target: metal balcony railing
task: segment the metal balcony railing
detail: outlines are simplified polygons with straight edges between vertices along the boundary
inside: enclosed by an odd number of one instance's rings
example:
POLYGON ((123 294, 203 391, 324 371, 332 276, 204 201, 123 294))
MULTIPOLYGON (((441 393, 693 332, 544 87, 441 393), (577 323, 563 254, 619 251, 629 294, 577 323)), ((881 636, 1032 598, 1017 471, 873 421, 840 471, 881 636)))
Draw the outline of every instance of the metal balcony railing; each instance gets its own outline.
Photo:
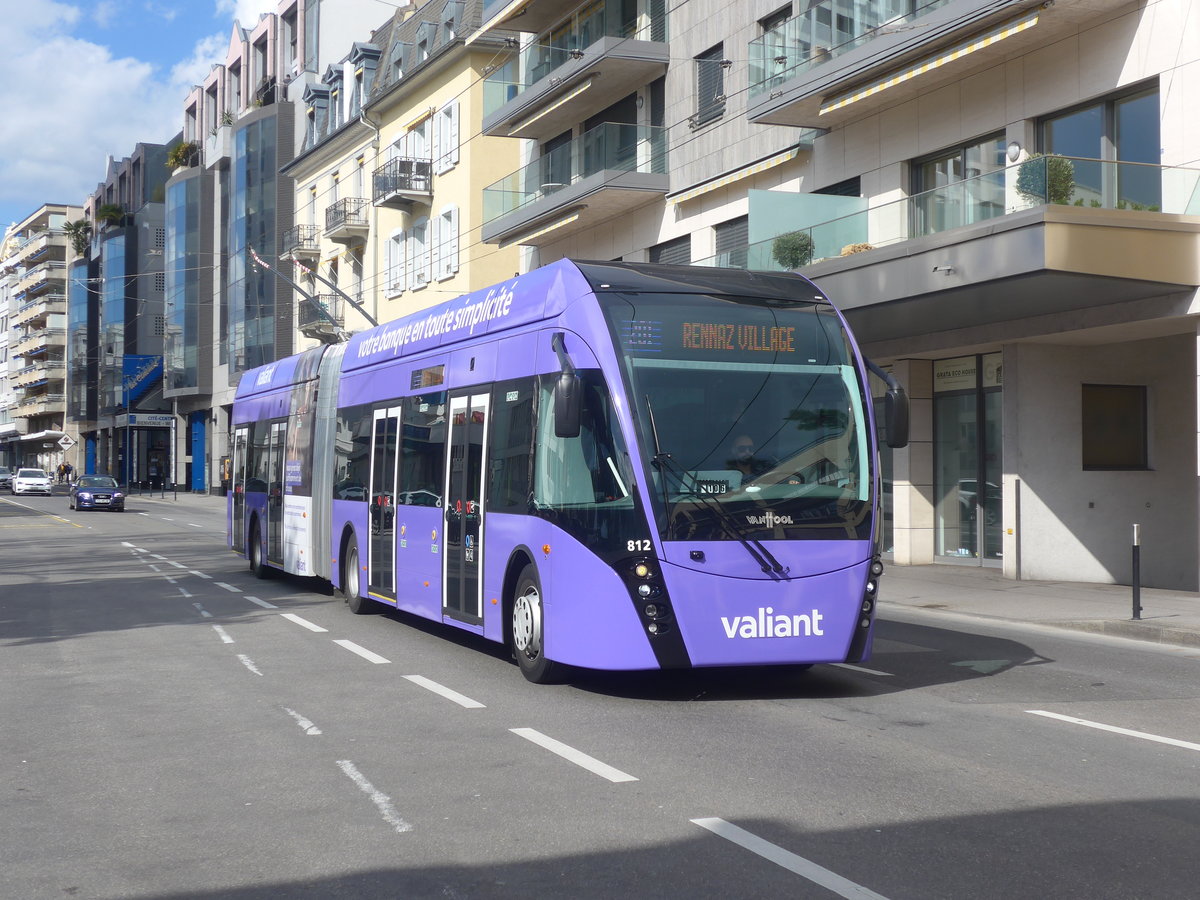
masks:
POLYGON ((428 159, 395 157, 375 170, 373 174, 373 199, 376 204, 387 198, 396 194, 430 194, 432 190, 432 162, 428 159))
POLYGON ((303 224, 294 226, 283 233, 280 243, 280 255, 314 255, 319 253, 318 234, 317 226, 308 224, 303 224))
POLYGON ((318 294, 313 301, 302 297, 297 304, 297 326, 302 332, 311 336, 315 332, 340 330, 344 324, 343 300, 336 294, 318 294))
POLYGON ((351 227, 364 228, 368 227, 368 220, 366 212, 370 202, 363 198, 345 198, 335 202, 325 209, 325 228, 327 232, 351 227))

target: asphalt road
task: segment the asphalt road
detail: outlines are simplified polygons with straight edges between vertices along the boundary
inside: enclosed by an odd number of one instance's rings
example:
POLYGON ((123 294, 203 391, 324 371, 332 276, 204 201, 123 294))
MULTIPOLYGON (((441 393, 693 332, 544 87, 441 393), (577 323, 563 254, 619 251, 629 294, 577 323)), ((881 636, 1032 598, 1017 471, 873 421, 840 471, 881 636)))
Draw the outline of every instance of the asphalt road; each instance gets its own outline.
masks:
POLYGON ((1058 631, 885 610, 872 660, 861 667, 607 674, 579 672, 563 686, 530 686, 503 651, 471 636, 394 613, 355 617, 333 593, 300 579, 255 580, 226 546, 219 509, 186 509, 132 499, 128 512, 70 512, 58 497, 0 499, 0 892, 4 898, 118 897, 787 898, 1195 897, 1200 887, 1200 652, 1058 631))

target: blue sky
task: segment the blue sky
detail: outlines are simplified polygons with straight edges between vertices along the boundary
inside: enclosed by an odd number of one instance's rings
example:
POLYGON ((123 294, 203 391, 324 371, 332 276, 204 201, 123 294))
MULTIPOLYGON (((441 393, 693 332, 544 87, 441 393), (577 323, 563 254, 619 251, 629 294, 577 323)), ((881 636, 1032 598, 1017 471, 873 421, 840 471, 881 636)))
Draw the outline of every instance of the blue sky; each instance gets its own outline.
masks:
POLYGON ((49 0, 6 0, 0 22, 0 79, 10 87, 0 108, 0 231, 36 211, 44 202, 81 204, 104 177, 107 157, 127 157, 137 142, 167 142, 182 129, 184 100, 191 86, 202 81, 213 63, 224 58, 235 19, 244 27, 253 27, 262 12, 275 10, 277 0, 106 0, 72 3, 49 0))

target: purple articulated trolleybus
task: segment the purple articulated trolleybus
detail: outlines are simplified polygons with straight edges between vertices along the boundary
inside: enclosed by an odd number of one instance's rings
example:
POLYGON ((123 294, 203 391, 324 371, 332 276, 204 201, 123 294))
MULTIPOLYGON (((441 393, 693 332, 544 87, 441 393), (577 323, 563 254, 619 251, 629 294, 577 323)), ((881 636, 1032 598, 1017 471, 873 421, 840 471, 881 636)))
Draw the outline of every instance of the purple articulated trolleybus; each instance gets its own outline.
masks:
POLYGON ((863 359, 841 315, 819 289, 802 276, 700 268, 561 260, 506 282, 245 373, 234 400, 229 540, 258 576, 275 569, 329 580, 357 613, 383 604, 508 644, 528 680, 551 682, 565 665, 614 670, 860 661, 869 657, 881 567, 880 477, 869 369, 889 383, 882 407, 888 444, 907 443, 907 396, 892 377, 863 359))

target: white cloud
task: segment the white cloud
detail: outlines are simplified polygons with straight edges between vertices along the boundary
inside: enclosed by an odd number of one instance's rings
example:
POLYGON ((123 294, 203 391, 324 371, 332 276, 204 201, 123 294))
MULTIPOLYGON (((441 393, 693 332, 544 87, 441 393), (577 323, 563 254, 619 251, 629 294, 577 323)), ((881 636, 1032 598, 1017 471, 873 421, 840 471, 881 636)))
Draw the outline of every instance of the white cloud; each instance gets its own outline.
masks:
MULTIPOLYGON (((273 0, 214 0, 213 32, 197 41, 189 58, 158 66, 133 57, 118 58, 104 45, 74 36, 91 20, 106 29, 129 27, 133 21, 122 16, 147 16, 145 4, 137 13, 106 0, 87 7, 87 18, 80 7, 50 0, 23 0, 7 5, 0 23, 0 79, 11 86, 0 122, 0 230, 13 219, 23 217, 47 202, 82 203, 104 177, 106 157, 126 157, 138 142, 168 142, 182 127, 183 103, 192 85, 203 82, 213 63, 224 59, 234 16, 246 27, 253 27, 261 14, 277 7, 273 0)), ((144 19, 138 22, 153 41, 153 27, 144 19)))

